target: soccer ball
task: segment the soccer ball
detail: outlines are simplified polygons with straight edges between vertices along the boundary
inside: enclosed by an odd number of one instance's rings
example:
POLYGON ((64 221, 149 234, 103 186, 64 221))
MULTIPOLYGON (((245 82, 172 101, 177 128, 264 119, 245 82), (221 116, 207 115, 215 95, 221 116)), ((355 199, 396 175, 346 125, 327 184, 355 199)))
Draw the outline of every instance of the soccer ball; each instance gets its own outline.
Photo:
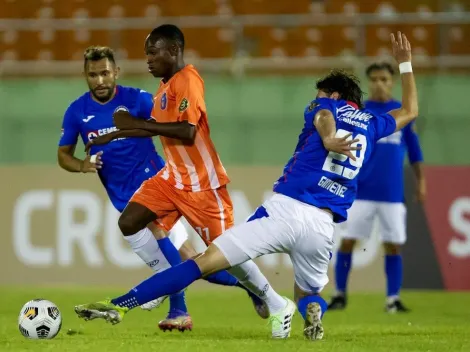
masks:
POLYGON ((26 303, 22 308, 19 315, 18 322, 19 329, 22 335, 30 339, 52 339, 59 333, 62 323, 62 316, 57 306, 53 303, 47 300, 41 299, 35 299, 26 303))

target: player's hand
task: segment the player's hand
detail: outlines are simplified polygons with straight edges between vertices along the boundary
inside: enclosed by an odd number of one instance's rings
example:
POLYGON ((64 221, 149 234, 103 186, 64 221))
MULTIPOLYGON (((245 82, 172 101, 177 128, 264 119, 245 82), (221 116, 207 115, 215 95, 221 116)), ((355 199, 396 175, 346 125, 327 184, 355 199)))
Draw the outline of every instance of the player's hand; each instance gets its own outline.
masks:
POLYGON ((352 133, 350 133, 345 136, 340 138, 336 137, 329 138, 325 138, 323 141, 324 146, 328 151, 337 153, 345 155, 355 161, 357 159, 352 152, 353 151, 361 150, 363 148, 360 146, 352 146, 360 140, 358 139, 350 139, 352 133))
POLYGON ((117 136, 119 131, 115 131, 110 133, 109 133, 89 140, 85 147, 85 152, 89 153, 90 148, 94 145, 102 145, 106 144, 110 142, 117 136))
POLYGON ((426 185, 424 179, 419 181, 417 187, 415 197, 415 201, 416 201, 423 204, 426 198, 426 185))
POLYGON ((411 45, 406 36, 402 32, 398 32, 396 37, 392 32, 390 35, 392 47, 392 53, 398 64, 405 62, 411 62, 412 57, 411 50, 411 45))
POLYGON ((141 123, 145 123, 145 120, 139 119, 132 116, 129 112, 125 111, 118 111, 113 114, 113 118, 115 126, 120 130, 138 129, 143 127, 141 123))
POLYGON ((86 157, 81 164, 80 171, 80 172, 85 173, 96 173, 102 167, 103 163, 101 159, 103 152, 104 151, 100 151, 94 155, 87 154, 86 157), (92 156, 94 160, 93 162, 92 160, 92 156))

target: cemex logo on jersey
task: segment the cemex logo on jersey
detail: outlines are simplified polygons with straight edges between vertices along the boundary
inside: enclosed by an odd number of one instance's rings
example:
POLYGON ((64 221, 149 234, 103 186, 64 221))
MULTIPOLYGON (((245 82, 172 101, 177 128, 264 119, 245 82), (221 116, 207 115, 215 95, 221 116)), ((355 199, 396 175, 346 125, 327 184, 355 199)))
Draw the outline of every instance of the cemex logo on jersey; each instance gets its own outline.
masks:
MULTIPOLYGON (((87 136, 89 141, 99 136, 105 135, 118 130, 114 125, 113 127, 105 128, 93 131, 88 132, 87 136)), ((123 138, 119 138, 114 140, 119 140, 123 138)))
POLYGON ((363 112, 349 105, 345 105, 337 109, 337 116, 340 121, 344 122, 357 127, 367 130, 368 128, 368 124, 365 124, 374 116, 368 113, 363 112))

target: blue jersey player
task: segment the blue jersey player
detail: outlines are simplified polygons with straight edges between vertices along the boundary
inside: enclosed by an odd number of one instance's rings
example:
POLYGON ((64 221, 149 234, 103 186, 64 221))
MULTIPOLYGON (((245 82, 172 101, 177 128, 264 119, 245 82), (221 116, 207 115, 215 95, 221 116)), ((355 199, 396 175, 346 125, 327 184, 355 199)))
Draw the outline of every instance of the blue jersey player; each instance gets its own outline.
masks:
MULTIPOLYGON (((74 101, 67 110, 64 116, 61 136, 58 151, 58 162, 61 167, 70 172, 97 173, 113 205, 119 212, 123 211, 131 197, 144 181, 153 176, 164 166, 164 161, 157 153, 151 137, 143 138, 123 138, 115 139, 106 144, 96 146, 89 143, 93 138, 99 137, 103 139, 113 134, 118 133, 113 121, 113 113, 120 110, 128 111, 134 116, 149 120, 153 106, 153 98, 151 94, 139 89, 117 85, 116 80, 120 71, 116 65, 113 51, 107 47, 92 47, 86 50, 84 56, 84 73, 90 90, 74 101), (74 154, 79 136, 85 145, 90 148, 85 160, 78 159, 74 154)), ((183 225, 178 221, 168 237, 155 239, 154 234, 160 233, 150 224, 136 234, 124 237, 137 255, 155 272, 162 271, 181 262, 181 256, 186 259, 197 254, 187 240, 188 235, 183 225), (180 249, 180 255, 176 248, 180 249)), ((192 321, 187 313, 183 292, 170 295, 170 311, 168 317, 159 323, 161 329, 177 329, 181 331, 192 328, 192 321)), ((233 276, 223 271, 205 278, 211 282, 228 286, 239 286, 243 288, 233 276)), ((264 304, 260 299, 247 290, 259 314, 263 314, 264 304)), ((166 296, 142 305, 142 309, 151 309, 159 305, 166 296)))
MULTIPOLYGON (((103 318, 113 323, 119 323, 129 310, 145 302, 172 292, 177 292, 201 277, 216 271, 235 266, 254 258, 271 253, 289 253, 294 267, 295 283, 295 298, 298 309, 305 321, 304 334, 310 340, 322 339, 324 332, 321 319, 327 308, 327 303, 319 294, 328 281, 327 271, 333 245, 332 241, 335 223, 346 221, 348 209, 356 197, 358 175, 361 168, 368 161, 378 140, 403 128, 417 116, 418 107, 416 87, 411 68, 411 47, 405 36, 398 32, 398 38, 391 36, 394 53, 402 72, 403 94, 402 107, 385 114, 378 114, 368 110, 362 110, 362 93, 356 78, 341 71, 334 71, 317 83, 317 98, 306 107, 304 114, 304 126, 293 156, 286 166, 283 174, 274 185, 274 195, 264 203, 246 223, 233 227, 218 237, 204 253, 197 257, 149 278, 122 296, 113 299, 74 307, 78 316, 86 319, 103 318)), ((292 318, 296 308, 296 303, 289 301, 285 308, 277 312, 271 312, 273 337, 286 338, 290 335, 292 318)))
MULTIPOLYGON (((423 156, 413 121, 401 130, 379 140, 368 164, 362 169, 358 179, 358 190, 356 200, 348 212, 348 221, 339 231, 342 238, 337 256, 335 268, 336 292, 330 304, 328 309, 344 309, 347 303, 347 282, 352 260, 352 252, 356 241, 370 236, 374 221, 378 220, 383 241, 385 254, 385 271, 387 279, 387 297, 385 309, 391 313, 408 311, 399 298, 403 269, 400 248, 406 241, 406 209, 404 203, 404 157, 406 152, 415 174, 417 182, 417 200, 422 201, 425 195, 425 182, 422 167, 423 156)), ((392 99, 392 90, 394 69, 388 64, 372 64, 366 71, 370 84, 370 99, 365 104, 366 108, 376 113, 381 114, 391 110, 400 108, 401 103, 392 99)))

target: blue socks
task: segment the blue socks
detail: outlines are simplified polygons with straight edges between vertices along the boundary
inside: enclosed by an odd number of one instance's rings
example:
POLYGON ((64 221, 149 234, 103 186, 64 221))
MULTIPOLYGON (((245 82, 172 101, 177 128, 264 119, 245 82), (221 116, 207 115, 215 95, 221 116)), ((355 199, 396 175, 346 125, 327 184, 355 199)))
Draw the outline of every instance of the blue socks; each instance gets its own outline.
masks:
POLYGON ((392 297, 399 296, 400 291, 402 283, 403 275, 403 266, 402 259, 401 255, 386 255, 385 260, 385 271, 387 279, 387 297, 392 297))
POLYGON ((209 282, 215 284, 217 284, 225 286, 238 286, 238 279, 237 279, 232 275, 225 270, 223 270, 207 276, 204 279, 209 282))
MULTIPOLYGON (((165 257, 170 265, 173 267, 181 263, 182 261, 181 257, 178 251, 171 241, 169 237, 168 237, 157 240, 159 246, 162 253, 165 257)), ((185 292, 180 292, 170 296, 170 311, 175 310, 179 310, 187 313, 187 309, 185 299, 185 292)))
POLYGON ((352 253, 348 253, 338 252, 337 255, 335 268, 335 272, 336 290, 341 293, 346 293, 347 287, 347 283, 352 261, 352 253))
POLYGON ((160 297, 177 293, 185 288, 195 281, 201 278, 202 274, 199 268, 194 260, 188 260, 178 265, 170 268, 162 272, 155 274, 138 285, 126 294, 111 300, 113 304, 131 309, 160 297))
POLYGON ((313 295, 311 296, 307 296, 300 299, 297 305, 299 311, 305 320, 306 319, 307 309, 308 304, 313 303, 317 303, 320 305, 322 313, 321 316, 322 318, 325 313, 328 307, 328 304, 321 296, 317 295, 313 295))
POLYGON ((175 266, 181 263, 182 261, 181 257, 178 251, 171 241, 169 237, 168 237, 161 239, 157 240, 159 246, 161 251, 171 266, 175 266))
POLYGON ((170 301, 170 311, 178 310, 187 313, 187 308, 185 300, 185 295, 184 290, 180 292, 175 294, 170 295, 169 299, 170 301))

